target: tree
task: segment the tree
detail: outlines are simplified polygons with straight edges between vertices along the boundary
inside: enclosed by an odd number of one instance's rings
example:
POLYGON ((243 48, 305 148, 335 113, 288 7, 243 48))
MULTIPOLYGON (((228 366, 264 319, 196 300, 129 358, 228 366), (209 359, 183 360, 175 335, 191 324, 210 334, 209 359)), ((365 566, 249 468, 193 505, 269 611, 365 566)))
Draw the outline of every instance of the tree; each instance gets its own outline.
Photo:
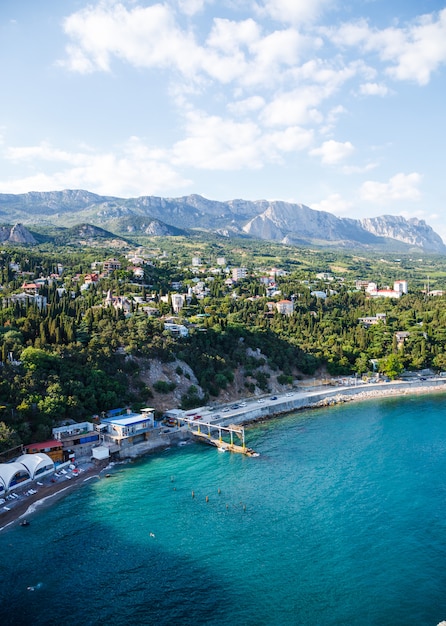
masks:
POLYGON ((369 360, 366 354, 365 353, 361 353, 359 357, 356 359, 355 364, 355 369, 358 374, 363 374, 370 370, 370 365, 369 360))
POLYGON ((384 358, 379 361, 378 366, 379 371, 383 373, 392 380, 398 377, 404 370, 404 366, 399 356, 394 354, 392 354, 384 358))
POLYGON ((47 353, 43 349, 28 347, 23 350, 20 356, 22 363, 26 370, 35 371, 37 370, 42 373, 45 371, 50 369, 55 366, 57 362, 57 358, 47 353))
POLYGON ((0 421, 0 451, 4 451, 14 447, 20 444, 20 438, 17 433, 14 429, 6 425, 4 422, 0 421))

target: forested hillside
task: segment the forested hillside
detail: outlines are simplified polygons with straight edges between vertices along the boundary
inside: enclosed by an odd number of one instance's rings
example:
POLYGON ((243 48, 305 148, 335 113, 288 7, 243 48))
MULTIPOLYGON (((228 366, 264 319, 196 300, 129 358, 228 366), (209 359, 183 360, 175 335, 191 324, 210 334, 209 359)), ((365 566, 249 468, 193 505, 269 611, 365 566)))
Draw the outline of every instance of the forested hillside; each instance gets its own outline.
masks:
MULTIPOLYGON (((171 397, 172 405, 187 408, 216 400, 230 390, 232 396, 266 393, 269 389, 288 388, 307 376, 367 374, 376 368, 392 378, 403 370, 446 369, 446 301, 439 288, 446 272, 438 260, 373 260, 296 250, 294 259, 273 257, 274 267, 268 263, 267 248, 239 247, 227 249, 228 258, 245 261, 244 276, 234 282, 229 262, 215 264, 215 257, 194 265, 185 261, 185 250, 164 252, 160 249, 126 255, 99 249, 49 251, 23 248, 2 250, 0 257, 0 451, 18 444, 49 438, 53 426, 68 418, 80 421, 117 406, 132 406, 135 410, 148 403, 159 410, 171 397), (370 297, 356 281, 408 280, 409 290, 400 297, 370 297), (150 379, 150 362, 172 363, 170 379, 150 379), (431 291, 421 280, 429 268, 431 291), (291 303, 285 315, 280 308, 282 302, 291 303), (175 304, 175 294, 183 298, 180 309, 175 304)), ((213 251, 208 241, 203 242, 202 251, 213 251)), ((222 254, 221 242, 213 249, 222 254)))

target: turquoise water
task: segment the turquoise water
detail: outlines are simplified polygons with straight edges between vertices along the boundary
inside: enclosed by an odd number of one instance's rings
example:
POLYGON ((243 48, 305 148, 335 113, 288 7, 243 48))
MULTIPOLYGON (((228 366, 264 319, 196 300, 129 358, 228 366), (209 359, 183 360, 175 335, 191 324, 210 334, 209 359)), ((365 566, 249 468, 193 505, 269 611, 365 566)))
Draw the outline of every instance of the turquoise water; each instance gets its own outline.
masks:
POLYGON ((113 466, 111 478, 95 479, 33 516, 29 528, 15 527, 0 534, 0 625, 180 625, 221 624, 254 626, 273 625, 435 625, 446 616, 446 408, 444 396, 372 401, 292 414, 247 429, 247 443, 261 454, 257 459, 221 452, 197 443, 156 454, 134 463, 113 466))

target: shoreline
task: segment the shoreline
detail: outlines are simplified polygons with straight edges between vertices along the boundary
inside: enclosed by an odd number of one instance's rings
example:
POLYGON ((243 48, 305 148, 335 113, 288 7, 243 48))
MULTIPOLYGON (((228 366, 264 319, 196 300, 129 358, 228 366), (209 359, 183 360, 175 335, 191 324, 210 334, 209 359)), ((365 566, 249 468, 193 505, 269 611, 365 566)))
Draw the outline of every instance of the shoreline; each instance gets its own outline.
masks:
MULTIPOLYGON (((435 379, 434 384, 424 384, 420 381, 413 382, 381 383, 365 389, 356 386, 335 388, 328 388, 302 392, 302 395, 309 401, 300 406, 281 412, 277 412, 238 422, 248 425, 269 420, 278 415, 308 409, 328 407, 346 402, 370 400, 389 397, 402 397, 414 395, 421 395, 446 393, 446 380, 435 379), (320 396, 315 402, 310 401, 313 396, 320 396), (320 399, 321 395, 326 397, 320 399)), ((32 488, 36 488, 36 493, 26 496, 23 493, 18 501, 9 502, 0 508, 0 532, 17 524, 22 520, 32 516, 36 511, 45 506, 49 506, 58 496, 63 497, 67 492, 81 487, 86 482, 96 477, 100 479, 100 475, 110 464, 110 458, 106 462, 88 463, 84 468, 82 462, 78 463, 81 470, 77 475, 72 474, 69 481, 63 479, 50 482, 54 478, 49 476, 44 484, 39 486, 34 483, 32 488), (5 505, 9 509, 5 511, 5 505)), ((170 444, 166 446, 158 447, 143 455, 159 452, 170 444)))
POLYGON ((427 395, 432 393, 437 394, 446 393, 446 380, 435 379, 432 385, 429 381, 427 385, 420 381, 414 382, 405 381, 389 383, 382 383, 371 389, 362 389, 358 392, 359 387, 352 387, 353 393, 349 394, 347 390, 340 390, 340 394, 347 396, 343 401, 360 401, 378 398, 391 397, 401 397, 413 395, 427 395))
POLYGON ((239 419, 234 419, 234 423, 249 425, 266 421, 277 416, 304 410, 328 407, 348 402, 359 402, 383 398, 400 398, 409 396, 437 394, 446 393, 446 379, 440 378, 436 378, 425 381, 396 381, 334 387, 309 388, 294 394, 291 408, 287 402, 266 406, 262 413, 244 418, 241 414, 239 419))
MULTIPOLYGON (((50 504, 58 496, 62 497, 67 492, 81 487, 85 481, 87 481, 96 476, 100 479, 100 474, 109 464, 109 459, 106 464, 94 465, 90 464, 77 475, 72 475, 71 480, 62 480, 54 482, 46 482, 40 486, 34 483, 32 489, 36 488, 36 493, 26 496, 23 493, 18 501, 9 502, 0 508, 0 532, 10 527, 21 520, 30 517, 39 509, 50 504), (4 510, 4 506, 7 506, 9 510, 4 510)), ((78 464, 82 467, 82 463, 78 464)))

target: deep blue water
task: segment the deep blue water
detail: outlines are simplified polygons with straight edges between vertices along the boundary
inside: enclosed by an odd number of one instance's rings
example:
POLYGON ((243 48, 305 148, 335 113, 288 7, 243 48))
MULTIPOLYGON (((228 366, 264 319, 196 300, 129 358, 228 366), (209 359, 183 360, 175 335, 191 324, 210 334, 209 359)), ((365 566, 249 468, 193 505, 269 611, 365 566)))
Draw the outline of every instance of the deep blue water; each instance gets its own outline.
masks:
POLYGON ((427 396, 373 401, 297 413, 248 428, 247 443, 261 454, 257 459, 221 452, 197 443, 152 455, 135 463, 113 466, 111 478, 95 479, 32 516, 30 528, 15 527, 0 533, 0 625, 177 625, 349 625, 436 626, 446 615, 446 396, 427 396))

